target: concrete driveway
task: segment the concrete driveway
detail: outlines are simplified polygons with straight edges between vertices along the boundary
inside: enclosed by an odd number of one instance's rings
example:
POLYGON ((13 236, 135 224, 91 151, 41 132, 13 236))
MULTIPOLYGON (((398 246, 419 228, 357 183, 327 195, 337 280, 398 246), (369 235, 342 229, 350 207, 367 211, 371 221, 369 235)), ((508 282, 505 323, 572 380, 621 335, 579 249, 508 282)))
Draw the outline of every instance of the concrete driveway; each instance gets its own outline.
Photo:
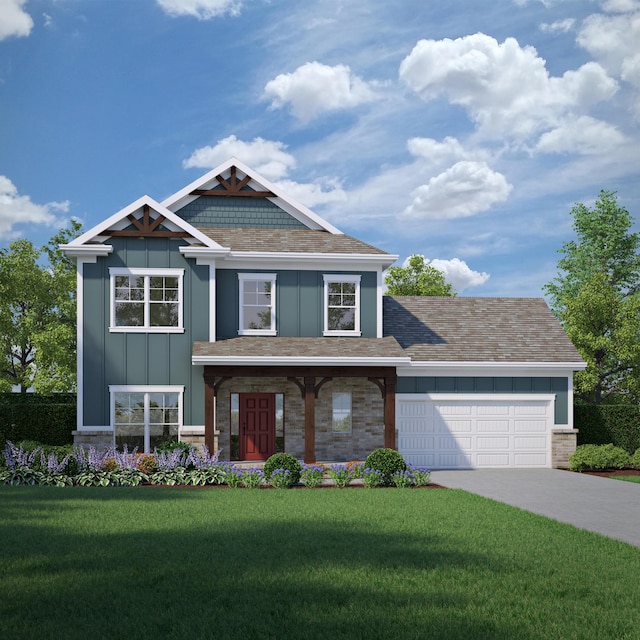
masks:
POLYGON ((432 482, 451 488, 461 489, 600 534, 640 547, 640 484, 626 482, 554 469, 489 469, 464 471, 432 471, 432 482))

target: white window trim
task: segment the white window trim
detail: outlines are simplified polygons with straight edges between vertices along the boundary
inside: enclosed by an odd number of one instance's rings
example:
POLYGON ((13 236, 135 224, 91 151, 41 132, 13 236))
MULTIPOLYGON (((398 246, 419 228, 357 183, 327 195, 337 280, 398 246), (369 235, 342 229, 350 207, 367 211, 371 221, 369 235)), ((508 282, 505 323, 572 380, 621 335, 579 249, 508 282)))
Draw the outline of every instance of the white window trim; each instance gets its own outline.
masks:
POLYGON ((324 323, 323 336, 361 336, 361 329, 360 318, 361 314, 360 291, 361 275, 357 274, 323 274, 324 284, 324 323), (329 330, 329 317, 328 310, 329 283, 355 283, 355 321, 353 330, 329 330))
POLYGON ((131 268, 109 267, 110 279, 110 332, 137 333, 184 333, 183 309, 185 304, 183 300, 184 294, 183 284, 184 276, 184 269, 168 268, 131 268), (115 276, 145 276, 145 326, 117 326, 115 315, 115 276), (149 277, 162 277, 178 277, 178 325, 174 327, 170 326, 148 326, 149 318, 149 277))
POLYGON ((115 448, 116 438, 116 420, 115 397, 117 393, 145 393, 144 420, 144 451, 149 453, 150 443, 150 435, 149 430, 150 412, 148 398, 148 394, 155 393, 178 393, 178 435, 182 431, 183 423, 183 405, 184 385, 109 385, 110 401, 110 424, 113 431, 113 445, 115 448))
POLYGON ((239 289, 239 320, 238 335, 243 336, 277 336, 276 321, 276 285, 277 273, 238 273, 239 289), (244 284, 247 281, 271 281, 271 327, 268 329, 244 329, 244 314, 243 310, 244 284))

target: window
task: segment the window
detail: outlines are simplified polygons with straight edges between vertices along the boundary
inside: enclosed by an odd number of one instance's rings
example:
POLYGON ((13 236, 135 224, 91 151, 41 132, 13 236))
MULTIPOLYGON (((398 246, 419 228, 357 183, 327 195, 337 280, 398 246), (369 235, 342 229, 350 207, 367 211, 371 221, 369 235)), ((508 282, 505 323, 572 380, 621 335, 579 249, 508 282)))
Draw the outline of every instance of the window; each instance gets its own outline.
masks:
POLYGON ((324 275, 324 335, 346 336, 351 335, 360 335, 360 275, 324 275))
POLYGON ((111 308, 110 331, 145 332, 183 332, 182 307, 182 289, 184 269, 133 269, 110 268, 111 284, 111 308))
POLYGON ((332 429, 334 433, 351 433, 352 427, 351 393, 347 392, 342 392, 338 393, 333 393, 332 429))
POLYGON ((240 292, 239 327, 238 335, 276 335, 276 317, 275 312, 276 294, 276 274, 250 274, 238 273, 240 292))
POLYGON ((129 452, 135 448, 142 452, 151 452, 164 442, 177 442, 181 421, 183 387, 130 387, 110 386, 112 406, 112 423, 114 428, 115 446, 120 449, 127 445, 129 452))

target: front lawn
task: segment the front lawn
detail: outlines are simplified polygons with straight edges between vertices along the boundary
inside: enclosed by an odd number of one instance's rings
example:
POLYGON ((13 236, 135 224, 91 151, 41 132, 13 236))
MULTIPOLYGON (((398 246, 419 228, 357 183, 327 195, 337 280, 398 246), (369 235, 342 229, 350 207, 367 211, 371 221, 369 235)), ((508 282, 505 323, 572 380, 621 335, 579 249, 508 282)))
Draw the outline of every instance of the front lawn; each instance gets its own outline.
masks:
POLYGON ((274 639, 448 639, 637 638, 640 628, 640 549, 456 490, 381 489, 253 490, 178 488, 0 487, 0 635, 4 640, 61 638, 274 639))
POLYGON ((640 483, 640 476, 630 476, 632 475, 620 476, 613 475, 609 477, 611 478, 628 482, 636 483, 640 483))

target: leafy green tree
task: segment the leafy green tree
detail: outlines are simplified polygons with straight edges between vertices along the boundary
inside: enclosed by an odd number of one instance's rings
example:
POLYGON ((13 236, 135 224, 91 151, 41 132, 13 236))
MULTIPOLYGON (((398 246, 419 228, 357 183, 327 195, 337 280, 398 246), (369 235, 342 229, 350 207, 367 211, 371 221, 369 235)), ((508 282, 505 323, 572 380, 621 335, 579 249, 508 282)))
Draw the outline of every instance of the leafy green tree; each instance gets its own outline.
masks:
POLYGON ((75 265, 57 248, 78 235, 81 225, 73 220, 69 227, 60 231, 41 249, 36 249, 30 241, 22 239, 11 244, 8 249, 0 251, 0 389, 7 391, 16 386, 25 393, 30 387, 43 394, 58 391, 74 391, 76 382, 76 293, 75 265), (48 259, 45 264, 41 260, 43 252, 48 259))
POLYGON ((426 263, 425 258, 417 253, 409 257, 407 267, 389 267, 385 276, 385 282, 387 286, 387 294, 393 296, 441 296, 452 297, 457 295, 451 284, 446 283, 443 273, 426 263))
POLYGON ((564 256, 558 261, 559 275, 543 288, 549 296, 551 307, 588 366, 586 370, 574 375, 575 394, 582 400, 596 404, 623 400, 636 403, 640 397, 640 254, 640 234, 629 231, 634 221, 628 211, 617 203, 616 193, 601 191, 592 209, 579 202, 571 209, 577 240, 564 243, 560 252, 564 256))

